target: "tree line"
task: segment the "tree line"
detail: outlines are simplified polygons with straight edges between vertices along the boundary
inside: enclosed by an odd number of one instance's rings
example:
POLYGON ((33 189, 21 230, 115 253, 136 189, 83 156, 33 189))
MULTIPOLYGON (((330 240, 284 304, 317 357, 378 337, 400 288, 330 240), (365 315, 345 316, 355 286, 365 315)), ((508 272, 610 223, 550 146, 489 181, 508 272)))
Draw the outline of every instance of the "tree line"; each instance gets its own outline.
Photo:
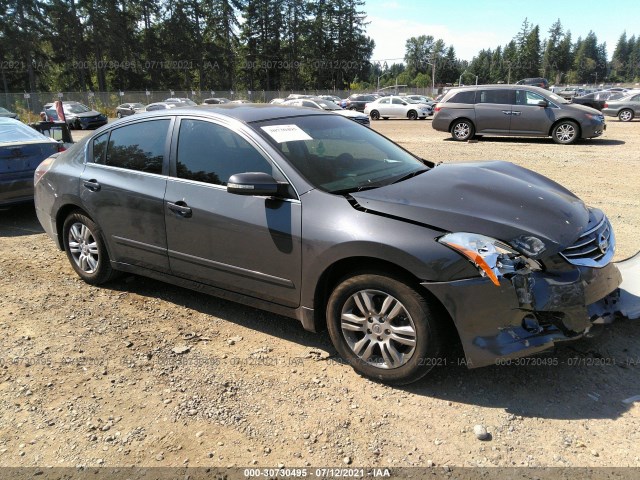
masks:
POLYGON ((0 0, 0 16, 5 20, 0 25, 0 76, 4 92, 66 91, 197 90, 265 90, 342 89, 369 90, 395 84, 422 87, 472 83, 477 75, 478 83, 512 83, 522 78, 542 76, 557 84, 566 83, 635 82, 640 81, 640 37, 621 34, 611 60, 607 59, 606 43, 600 43, 593 31, 574 41, 558 19, 542 39, 539 25, 531 25, 526 18, 519 31, 507 45, 482 50, 469 62, 458 59, 454 47, 430 35, 409 38, 406 42, 404 62, 390 65, 370 62, 375 44, 366 34, 366 16, 362 0, 0 0))
POLYGON ((520 30, 508 44, 491 49, 483 49, 469 62, 457 60, 453 47, 447 48, 442 40, 436 40, 431 36, 411 37, 406 43, 405 61, 403 65, 394 65, 399 83, 420 86, 429 86, 432 80, 427 61, 437 63, 435 84, 473 83, 477 79, 480 84, 511 83, 523 78, 545 77, 553 84, 592 84, 640 81, 640 37, 627 37, 626 31, 619 37, 612 59, 608 60, 606 43, 599 43, 596 34, 591 30, 584 38, 580 37, 573 41, 571 31, 565 31, 559 19, 552 25, 546 38, 542 40, 539 26, 530 24, 525 18, 520 30))
POLYGON ((355 80, 369 76, 374 42, 365 35, 366 17, 362 10, 363 0, 0 0, 0 74, 4 91, 93 91, 178 89, 183 90, 239 89, 262 90, 321 88, 345 89, 355 80))

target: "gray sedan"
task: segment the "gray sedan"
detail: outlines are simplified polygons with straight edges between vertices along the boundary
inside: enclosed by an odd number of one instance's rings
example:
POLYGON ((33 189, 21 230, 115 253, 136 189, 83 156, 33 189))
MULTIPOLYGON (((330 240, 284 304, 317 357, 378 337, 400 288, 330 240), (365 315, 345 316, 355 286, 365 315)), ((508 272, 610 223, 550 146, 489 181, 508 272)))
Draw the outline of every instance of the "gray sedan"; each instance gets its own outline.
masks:
POLYGON ((640 93, 636 93, 622 98, 611 101, 607 101, 602 111, 603 115, 618 117, 619 121, 626 122, 633 120, 635 117, 640 115, 640 93))
POLYGON ((555 343, 580 338, 598 321, 614 318, 610 309, 621 305, 614 297, 622 279, 618 265, 612 262, 616 238, 604 212, 587 206, 568 190, 539 174, 506 162, 436 164, 422 160, 372 130, 343 117, 320 110, 267 105, 230 105, 173 109, 131 116, 113 123, 86 137, 65 153, 45 161, 36 171, 35 202, 39 221, 58 248, 63 249, 76 273, 89 284, 104 284, 121 272, 140 274, 296 318, 310 331, 327 328, 334 346, 345 361, 365 377, 396 384, 416 381, 436 365, 443 365, 452 346, 447 331, 455 329, 463 345, 468 366, 477 367, 550 349, 555 343))

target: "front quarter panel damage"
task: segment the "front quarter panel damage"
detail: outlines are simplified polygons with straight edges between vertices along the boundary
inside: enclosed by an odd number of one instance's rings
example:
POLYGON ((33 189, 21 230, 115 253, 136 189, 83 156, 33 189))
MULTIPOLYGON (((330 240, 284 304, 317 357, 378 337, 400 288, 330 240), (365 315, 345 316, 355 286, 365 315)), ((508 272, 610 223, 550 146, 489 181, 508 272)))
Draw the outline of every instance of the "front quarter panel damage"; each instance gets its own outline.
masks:
POLYGON ((613 262, 602 268, 572 267, 552 272, 529 272, 501 278, 498 288, 484 277, 441 283, 424 282, 422 285, 438 298, 448 311, 456 326, 465 352, 467 365, 472 368, 494 364, 501 359, 525 356, 537 353, 552 347, 557 342, 578 338, 587 333, 598 316, 594 314, 592 306, 617 290, 622 280, 620 272, 613 262))

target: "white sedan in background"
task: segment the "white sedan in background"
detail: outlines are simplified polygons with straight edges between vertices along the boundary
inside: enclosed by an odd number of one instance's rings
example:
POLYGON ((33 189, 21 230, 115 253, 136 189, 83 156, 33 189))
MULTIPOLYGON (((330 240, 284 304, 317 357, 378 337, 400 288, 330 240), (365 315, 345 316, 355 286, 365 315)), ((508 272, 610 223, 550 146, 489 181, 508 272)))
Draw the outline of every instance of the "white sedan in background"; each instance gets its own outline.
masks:
POLYGON ((405 97, 395 96, 388 96, 379 98, 365 105, 364 113, 369 116, 373 120, 393 118, 407 118, 411 120, 424 119, 433 113, 432 107, 426 104, 405 97))

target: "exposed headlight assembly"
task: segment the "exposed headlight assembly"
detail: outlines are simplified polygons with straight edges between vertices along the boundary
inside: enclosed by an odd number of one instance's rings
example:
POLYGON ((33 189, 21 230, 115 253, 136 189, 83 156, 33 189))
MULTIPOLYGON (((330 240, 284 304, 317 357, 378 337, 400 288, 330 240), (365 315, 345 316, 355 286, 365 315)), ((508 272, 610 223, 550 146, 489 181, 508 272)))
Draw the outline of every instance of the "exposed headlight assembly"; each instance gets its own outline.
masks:
POLYGON ((448 233, 436 240, 441 243, 453 249, 465 257, 478 268, 481 275, 489 278, 495 286, 499 286, 501 277, 509 277, 515 274, 524 274, 542 269, 539 263, 514 250, 503 242, 487 236, 465 232, 448 233))

